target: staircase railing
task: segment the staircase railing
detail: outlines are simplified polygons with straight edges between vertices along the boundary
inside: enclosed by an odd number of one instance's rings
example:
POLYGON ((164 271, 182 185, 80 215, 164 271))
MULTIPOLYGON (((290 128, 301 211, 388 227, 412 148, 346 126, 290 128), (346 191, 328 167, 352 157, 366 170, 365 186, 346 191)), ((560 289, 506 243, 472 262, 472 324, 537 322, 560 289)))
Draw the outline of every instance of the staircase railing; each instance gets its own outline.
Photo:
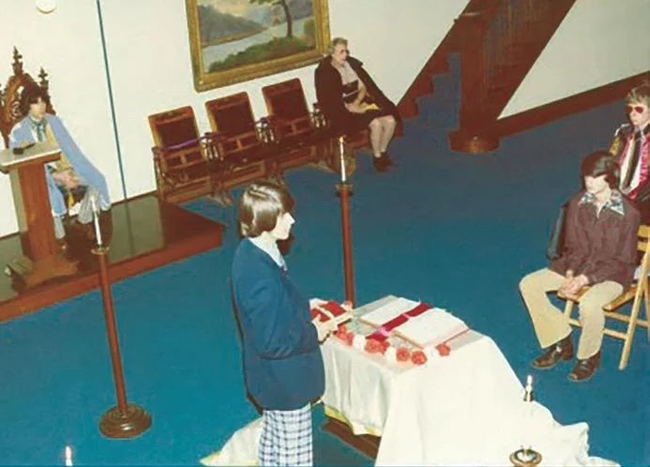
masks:
POLYGON ((458 46, 461 60, 461 100, 458 130, 448 135, 451 149, 464 152, 479 153, 495 150, 500 142, 492 130, 497 119, 521 83, 576 0, 474 0, 474 11, 459 18, 458 46))

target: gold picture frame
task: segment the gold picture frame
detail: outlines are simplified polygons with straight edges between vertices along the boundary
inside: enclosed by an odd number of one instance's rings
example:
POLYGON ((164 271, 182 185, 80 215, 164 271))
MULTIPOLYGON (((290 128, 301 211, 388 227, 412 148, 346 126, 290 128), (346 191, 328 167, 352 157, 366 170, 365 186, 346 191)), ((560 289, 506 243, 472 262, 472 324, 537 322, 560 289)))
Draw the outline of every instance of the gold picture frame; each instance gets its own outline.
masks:
POLYGON ((199 92, 301 67, 317 62, 325 53, 330 41, 328 0, 186 0, 186 5, 194 87, 199 92))

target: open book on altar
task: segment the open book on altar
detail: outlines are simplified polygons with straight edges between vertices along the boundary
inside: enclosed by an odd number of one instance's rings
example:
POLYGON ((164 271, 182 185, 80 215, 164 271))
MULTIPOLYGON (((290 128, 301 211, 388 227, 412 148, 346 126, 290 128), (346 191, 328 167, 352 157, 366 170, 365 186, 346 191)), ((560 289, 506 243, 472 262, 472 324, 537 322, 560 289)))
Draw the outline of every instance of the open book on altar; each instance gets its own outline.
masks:
POLYGON ((312 319, 318 317, 321 322, 325 322, 332 319, 338 325, 342 324, 352 319, 352 315, 351 311, 346 309, 338 303, 332 300, 311 309, 311 313, 312 319))
POLYGON ((446 342, 463 333, 469 329, 463 321, 445 310, 432 307, 424 303, 401 298, 397 298, 389 303, 358 318, 359 321, 377 328, 383 335, 390 335, 394 334, 420 347, 436 346, 446 342))
POLYGON ((409 320, 395 329, 395 333, 404 339, 420 347, 436 346, 446 342, 465 332, 469 329, 463 321, 445 310, 438 308, 433 308, 409 320))

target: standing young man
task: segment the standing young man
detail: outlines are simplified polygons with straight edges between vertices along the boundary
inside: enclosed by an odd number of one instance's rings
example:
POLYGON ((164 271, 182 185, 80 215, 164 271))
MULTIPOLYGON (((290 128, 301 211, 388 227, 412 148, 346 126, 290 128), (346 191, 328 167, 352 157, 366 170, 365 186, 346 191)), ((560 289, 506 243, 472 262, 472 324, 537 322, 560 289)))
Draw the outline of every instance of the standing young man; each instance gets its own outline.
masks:
POLYGON ((600 351, 605 321, 603 306, 618 296, 631 284, 636 263, 637 232, 639 225, 639 213, 633 204, 618 191, 619 177, 618 164, 607 151, 598 151, 583 159, 580 167, 585 187, 569 201, 565 224, 565 249, 560 257, 552 261, 549 267, 528 274, 521 280, 519 288, 531 318, 541 347, 547 350, 532 362, 532 366, 539 369, 551 369, 559 360, 567 361, 573 358, 573 347, 569 321, 562 311, 551 303, 547 293, 558 291, 568 297, 575 297, 582 287, 590 286, 587 292, 581 297, 579 309, 582 332, 579 340, 576 364, 568 377, 572 381, 584 381, 592 376, 600 364, 600 351))
POLYGON ((284 259, 277 246, 277 241, 288 239, 294 220, 291 214, 294 200, 286 189, 270 182, 262 181, 248 185, 240 199, 238 217, 243 238, 236 250, 232 266, 232 292, 242 341, 243 365, 247 391, 262 410, 262 431, 258 454, 259 465, 280 466, 309 466, 313 465, 311 403, 324 393, 324 369, 320 345, 335 328, 334 324, 311 319, 310 309, 324 302, 318 299, 305 300, 290 280, 284 259))

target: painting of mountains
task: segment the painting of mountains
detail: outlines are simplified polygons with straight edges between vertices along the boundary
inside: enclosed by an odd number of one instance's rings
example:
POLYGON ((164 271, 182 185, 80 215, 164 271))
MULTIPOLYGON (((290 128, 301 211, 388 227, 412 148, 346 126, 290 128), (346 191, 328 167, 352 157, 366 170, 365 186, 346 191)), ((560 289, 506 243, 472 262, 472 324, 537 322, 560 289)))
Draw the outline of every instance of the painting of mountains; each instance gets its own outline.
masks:
POLYGON ((194 76, 196 90, 202 90, 278 72, 312 63, 323 54, 329 39, 327 0, 186 0, 194 76))

